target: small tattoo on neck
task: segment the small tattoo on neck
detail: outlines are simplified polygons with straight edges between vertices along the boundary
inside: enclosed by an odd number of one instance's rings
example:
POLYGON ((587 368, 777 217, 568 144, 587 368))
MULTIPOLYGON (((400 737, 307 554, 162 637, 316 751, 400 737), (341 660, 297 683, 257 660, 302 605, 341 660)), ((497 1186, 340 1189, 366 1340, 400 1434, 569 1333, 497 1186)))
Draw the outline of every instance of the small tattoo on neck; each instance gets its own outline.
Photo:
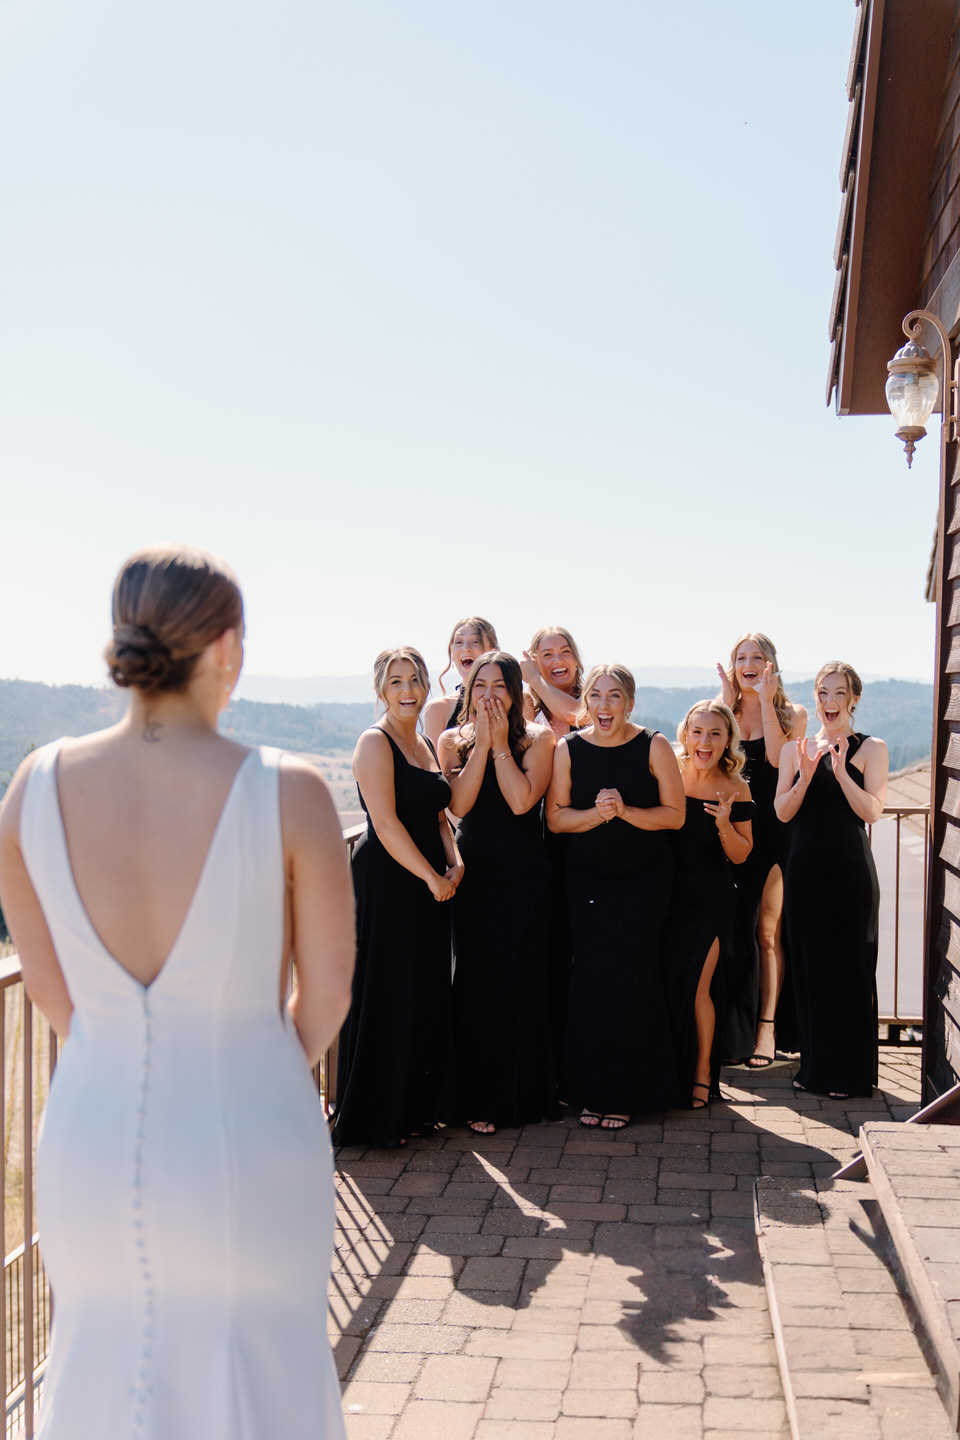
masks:
POLYGON ((159 743, 161 739, 160 731, 162 730, 163 726, 162 722, 149 720, 145 722, 143 732, 143 740, 148 743, 159 743))

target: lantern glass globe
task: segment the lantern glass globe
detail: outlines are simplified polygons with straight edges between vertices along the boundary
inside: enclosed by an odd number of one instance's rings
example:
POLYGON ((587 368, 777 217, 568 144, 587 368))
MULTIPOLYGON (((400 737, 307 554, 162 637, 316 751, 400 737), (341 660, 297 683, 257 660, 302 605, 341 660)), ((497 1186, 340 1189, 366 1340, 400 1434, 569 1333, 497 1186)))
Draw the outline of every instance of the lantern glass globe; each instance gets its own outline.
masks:
POLYGON ((885 388, 886 399, 898 430, 909 428, 923 428, 930 417, 937 399, 939 386, 936 374, 929 371, 901 371, 889 375, 885 388))

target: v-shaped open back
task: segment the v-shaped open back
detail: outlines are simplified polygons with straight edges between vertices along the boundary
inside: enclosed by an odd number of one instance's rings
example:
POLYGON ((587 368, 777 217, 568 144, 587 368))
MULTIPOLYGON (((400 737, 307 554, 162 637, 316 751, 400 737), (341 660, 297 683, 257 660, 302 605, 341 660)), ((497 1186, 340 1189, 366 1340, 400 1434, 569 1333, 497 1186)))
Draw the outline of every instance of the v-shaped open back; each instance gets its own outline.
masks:
POLYGON ((59 787, 59 759, 63 741, 56 741, 50 771, 56 820, 54 841, 60 845, 63 870, 69 880, 68 892, 75 903, 81 922, 88 929, 91 939, 107 959, 124 973, 133 984, 147 991, 155 986, 176 955, 189 930, 190 922, 198 906, 202 891, 212 866, 212 860, 233 806, 234 798, 240 789, 244 772, 256 752, 252 750, 243 758, 232 779, 217 819, 213 833, 190 893, 190 898, 169 950, 149 981, 140 980, 108 947, 92 919, 80 892, 71 858, 59 787))

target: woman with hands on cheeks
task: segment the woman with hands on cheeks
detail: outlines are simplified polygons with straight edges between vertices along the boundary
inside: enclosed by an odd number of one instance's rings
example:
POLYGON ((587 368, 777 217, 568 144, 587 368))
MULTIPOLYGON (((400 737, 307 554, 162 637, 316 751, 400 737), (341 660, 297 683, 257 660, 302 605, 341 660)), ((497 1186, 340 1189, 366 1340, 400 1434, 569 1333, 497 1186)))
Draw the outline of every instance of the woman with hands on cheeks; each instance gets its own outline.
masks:
POLYGON ((680 1094, 659 969, 660 932, 669 902, 673 861, 669 832, 684 824, 684 790, 677 761, 666 737, 630 722, 636 687, 631 672, 621 664, 594 665, 584 681, 582 717, 587 727, 559 741, 545 811, 550 831, 569 835, 567 889, 573 948, 563 1087, 571 1099, 583 1105, 581 1125, 621 1129, 636 1111, 664 1109, 679 1103, 680 1094))
POLYGON ((422 723, 423 733, 434 747, 438 746, 440 736, 445 729, 456 727, 463 695, 463 688, 472 665, 481 654, 499 648, 496 632, 490 622, 479 616, 470 616, 458 621, 454 627, 448 643, 448 664, 438 677, 442 692, 443 677, 452 666, 456 668, 460 681, 452 695, 441 694, 426 702, 423 712, 422 723))
POLYGON ((358 741, 352 766, 368 828, 353 850, 352 867, 357 906, 357 960, 352 1005, 340 1037, 334 1134, 337 1144, 403 1145, 409 1136, 448 1118, 452 1098, 449 1042, 451 971, 449 906, 464 872, 445 810, 451 796, 432 745, 416 730, 430 684, 425 664, 418 650, 405 647, 384 651, 375 660, 374 683, 384 714, 358 741))
POLYGON ((550 1048, 545 977, 551 870, 541 829, 540 803, 550 778, 555 739, 550 729, 524 721, 521 668, 514 657, 497 650, 479 656, 467 677, 459 726, 442 734, 438 753, 452 792, 451 809, 461 818, 456 838, 466 869, 453 909, 456 964, 453 990, 457 1112, 477 1134, 492 1134, 498 1125, 530 1123, 556 1116, 556 1089, 550 1048))
POLYGON ((846 662, 833 661, 822 667, 815 679, 816 710, 822 725, 816 736, 783 748, 775 809, 783 821, 795 818, 794 835, 786 872, 785 921, 796 989, 801 1061, 793 1086, 841 1098, 871 1094, 877 1079, 877 1014, 876 981, 879 893, 876 871, 865 827, 881 817, 886 796, 889 756, 884 741, 853 731, 853 716, 863 688, 857 672, 846 662))
POLYGON ((664 981, 684 1095, 695 1110, 706 1106, 712 1093, 718 1093, 720 1049, 715 1046, 715 1011, 710 990, 722 951, 726 950, 734 916, 736 892, 731 865, 741 866, 751 851, 753 807, 749 787, 742 777, 744 758, 734 713, 722 701, 704 700, 692 706, 678 728, 679 758, 687 814, 683 827, 674 834, 674 872, 671 902, 664 928, 662 952, 664 981))
MULTIPOLYGON (((746 1062, 751 1069, 768 1068, 776 1057, 775 1019, 785 972, 785 955, 782 941, 783 881, 792 831, 777 819, 774 806, 779 760, 785 746, 806 734, 807 711, 786 699, 774 644, 765 633, 748 631, 734 643, 728 669, 718 664, 721 687, 720 699, 731 709, 738 724, 745 761, 743 773, 756 806, 753 823, 753 849, 738 873, 734 937, 725 967, 725 1015, 722 1051, 734 1063, 746 1062)), ((789 1047, 794 1037, 785 1035, 789 1047)))

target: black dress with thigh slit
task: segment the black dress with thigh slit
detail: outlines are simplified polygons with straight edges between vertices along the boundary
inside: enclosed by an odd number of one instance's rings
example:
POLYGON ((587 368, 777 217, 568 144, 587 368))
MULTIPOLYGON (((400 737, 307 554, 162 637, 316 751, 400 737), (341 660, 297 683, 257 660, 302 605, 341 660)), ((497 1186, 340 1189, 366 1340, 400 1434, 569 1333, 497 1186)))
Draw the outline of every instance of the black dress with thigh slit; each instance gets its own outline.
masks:
MULTIPOLYGON (((450 902, 437 903, 426 883, 390 856, 368 818, 367 829, 353 850, 352 871, 356 902, 357 957, 351 1008, 341 1031, 337 1073, 337 1107, 333 1131, 336 1144, 396 1144, 411 1132, 449 1118, 452 1100, 450 1038, 451 972, 450 902)), ((416 846, 440 875, 447 866, 438 820, 452 794, 444 775, 411 765, 390 736, 381 730, 392 749, 396 813, 416 846)))
MULTIPOLYGON (((602 1114, 629 1114, 679 1105, 680 1092, 659 967, 661 931, 670 898, 673 858, 669 831, 643 831, 618 817, 591 830, 570 835, 567 862, 567 887, 573 954, 565 1049, 565 1089, 568 1100, 602 1114)), ((567 736, 571 773, 571 808, 589 811, 601 789, 616 788, 628 807, 653 808, 660 804, 659 783, 648 767, 653 731, 645 728, 623 745, 608 747, 593 744, 581 734, 567 736)))
MULTIPOLYGON (((879 884, 865 824, 852 810, 833 772, 831 758, 824 755, 815 770, 794 822, 794 835, 786 871, 784 918, 790 944, 800 1037, 801 1064, 796 1078, 803 1087, 816 1092, 870 1095, 878 1075, 878 1041, 876 975, 878 943, 879 884)), ((848 773, 862 789, 863 775, 849 763, 867 736, 851 735, 846 760, 848 773)))
POLYGON ((550 1041, 546 969, 552 869, 543 837, 540 804, 523 814, 514 814, 501 792, 491 756, 475 804, 459 823, 457 839, 465 873, 453 902, 455 965, 453 992, 454 1042, 457 1082, 456 1114, 461 1120, 516 1125, 557 1117, 555 1070, 550 1041))
MULTIPOLYGON (((717 1016, 722 1015, 726 967, 735 912, 740 872, 744 865, 732 866, 724 853, 714 817, 706 812, 704 800, 687 796, 685 826, 671 834, 674 854, 673 888, 662 939, 663 982, 684 1102, 690 1104, 698 1054, 695 1002, 702 971, 714 941, 719 941, 720 954, 711 989, 717 1016)), ((754 821, 755 806, 752 801, 733 801, 730 816, 732 822, 754 821)), ((717 1091, 719 1078, 720 1040, 718 1022, 715 1032, 711 1069, 711 1090, 717 1091)))
MULTIPOLYGON (((778 781, 778 768, 767 761, 764 737, 740 742, 747 758, 742 777, 748 781, 755 807, 753 817, 753 847, 746 861, 736 869, 736 905, 730 946, 725 962, 721 1049, 724 1058, 737 1063, 754 1054, 758 1022, 759 1016, 760 961, 757 931, 762 896, 770 871, 777 865, 785 872, 793 826, 779 821, 773 805, 778 781)), ((777 1037, 779 1049, 794 1048, 794 1029, 786 1004, 777 1018, 777 1037)))

